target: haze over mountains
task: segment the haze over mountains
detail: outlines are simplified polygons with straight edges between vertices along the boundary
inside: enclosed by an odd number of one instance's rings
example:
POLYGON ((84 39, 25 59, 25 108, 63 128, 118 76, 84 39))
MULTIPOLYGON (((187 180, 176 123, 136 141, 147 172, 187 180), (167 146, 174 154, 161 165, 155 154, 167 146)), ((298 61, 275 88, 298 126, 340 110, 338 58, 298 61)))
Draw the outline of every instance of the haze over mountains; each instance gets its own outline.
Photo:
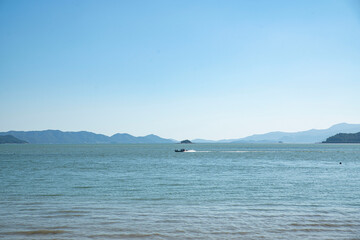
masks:
MULTIPOLYGON (((42 131, 16 131, 0 132, 0 136, 11 135, 17 138, 33 144, 98 144, 121 143, 177 143, 178 141, 171 139, 162 138, 153 134, 140 137, 136 137, 126 133, 117 133, 110 137, 102 134, 97 134, 90 132, 83 131, 77 132, 65 132, 58 130, 46 130, 42 131)), ((360 132, 360 124, 354 124, 340 123, 342 124, 337 124, 327 129, 323 129, 319 130, 315 129, 305 131, 289 133, 287 132, 272 132, 264 134, 257 134, 243 138, 235 139, 228 139, 216 141, 211 140, 197 139, 191 141, 194 143, 276 143, 280 142, 287 143, 319 143, 336 134, 341 133, 355 133, 360 132)))
POLYGON ((306 131, 295 132, 291 133, 287 132, 273 132, 262 134, 257 134, 249 136, 244 138, 223 140, 215 141, 199 139, 192 140, 193 142, 198 143, 275 143, 279 142, 288 143, 318 143, 324 141, 329 137, 339 133, 353 133, 360 132, 360 124, 353 124, 341 123, 331 126, 330 128, 318 130, 319 129, 313 129, 306 131))
POLYGON ((155 135, 149 135, 141 137, 136 137, 126 133, 122 134, 118 133, 110 137, 102 134, 97 134, 90 132, 83 131, 77 132, 63 132, 59 130, 47 130, 43 131, 18 131, 0 132, 0 135, 11 135, 19 139, 21 139, 33 144, 98 144, 121 143, 174 143, 174 140, 161 138, 155 135))

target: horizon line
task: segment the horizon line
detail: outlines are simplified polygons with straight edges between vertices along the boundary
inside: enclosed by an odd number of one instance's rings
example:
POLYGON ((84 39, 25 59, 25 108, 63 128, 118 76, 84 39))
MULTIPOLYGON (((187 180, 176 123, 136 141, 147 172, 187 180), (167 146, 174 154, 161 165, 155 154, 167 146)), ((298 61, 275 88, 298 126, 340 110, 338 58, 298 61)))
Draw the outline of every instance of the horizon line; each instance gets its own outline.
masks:
MULTIPOLYGON (((153 133, 145 135, 136 136, 129 133, 122 133, 118 132, 111 135, 106 135, 108 134, 94 132, 87 130, 80 130, 76 131, 72 130, 49 129, 44 129, 46 130, 13 130, 3 131, 6 132, 12 132, 10 131, 19 132, 32 132, 53 131, 57 131, 71 133, 75 133, 84 132, 91 133, 99 135, 103 135, 107 137, 111 137, 117 134, 126 134, 135 137, 145 137, 153 135, 162 138, 170 140, 180 141, 187 140, 191 140, 188 138, 182 140, 178 140, 174 138, 162 137, 158 135, 153 133)), ((237 140, 243 138, 245 138, 251 136, 267 134, 272 133, 296 133, 309 131, 314 130, 324 130, 328 129, 337 125, 347 124, 348 125, 358 125, 355 123, 350 123, 342 122, 340 123, 334 124, 327 128, 317 129, 313 128, 313 129, 304 130, 288 132, 284 131, 273 131, 262 133, 257 133, 249 135, 244 137, 232 138, 223 138, 215 140, 213 139, 208 139, 199 137, 195 138, 191 138, 192 141, 196 140, 217 141, 224 141, 237 140)))

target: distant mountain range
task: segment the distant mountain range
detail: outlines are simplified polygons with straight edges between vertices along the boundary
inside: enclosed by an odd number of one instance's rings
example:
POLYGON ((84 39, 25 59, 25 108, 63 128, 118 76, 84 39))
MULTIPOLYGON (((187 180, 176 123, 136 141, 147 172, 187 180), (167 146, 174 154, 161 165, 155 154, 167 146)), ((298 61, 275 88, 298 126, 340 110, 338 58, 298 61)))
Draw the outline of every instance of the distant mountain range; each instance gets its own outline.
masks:
POLYGON ((80 131, 82 132, 64 132, 57 130, 46 130, 42 131, 16 131, 0 132, 0 135, 11 135, 17 138, 25 141, 32 144, 97 144, 120 143, 172 143, 177 142, 170 139, 166 139, 159 137, 155 135, 149 135, 141 137, 136 137, 126 133, 122 134, 118 133, 110 137, 105 135, 92 133, 93 132, 80 131))
MULTIPOLYGON (((9 135, 32 144, 97 144, 120 143, 179 143, 175 140, 162 138, 153 134, 141 137, 136 137, 126 133, 117 133, 110 137, 105 135, 84 131, 76 132, 65 132, 57 130, 46 130, 42 131, 16 131, 0 132, 0 136, 9 135)), ((319 143, 336 134, 341 133, 355 133, 360 132, 360 124, 354 124, 340 123, 329 128, 320 130, 314 129, 306 131, 296 132, 291 133, 287 132, 271 132, 269 133, 252 135, 244 138, 234 139, 226 139, 217 141, 201 139, 195 139, 191 141, 194 143, 280 143, 319 143)))
POLYGON ((318 130, 316 129, 305 131, 289 133, 290 132, 271 132, 269 133, 252 135, 244 138, 223 140, 215 141, 200 139, 195 139, 191 142, 198 143, 276 143, 280 142, 287 143, 318 143, 324 141, 329 137, 339 133, 353 133, 360 132, 360 124, 354 124, 340 123, 333 126, 327 129, 318 130))

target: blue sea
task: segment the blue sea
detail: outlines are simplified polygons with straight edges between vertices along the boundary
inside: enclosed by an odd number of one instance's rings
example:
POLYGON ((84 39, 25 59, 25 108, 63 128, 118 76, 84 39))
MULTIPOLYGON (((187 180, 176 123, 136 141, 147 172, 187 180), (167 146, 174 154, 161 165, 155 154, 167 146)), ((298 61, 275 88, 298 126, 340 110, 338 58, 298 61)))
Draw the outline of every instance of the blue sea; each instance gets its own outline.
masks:
POLYGON ((199 144, 185 145, 189 152, 175 153, 175 149, 185 147, 177 144, 89 145, 0 145, 0 239, 190 239, 360 239, 360 145, 296 144, 199 144))

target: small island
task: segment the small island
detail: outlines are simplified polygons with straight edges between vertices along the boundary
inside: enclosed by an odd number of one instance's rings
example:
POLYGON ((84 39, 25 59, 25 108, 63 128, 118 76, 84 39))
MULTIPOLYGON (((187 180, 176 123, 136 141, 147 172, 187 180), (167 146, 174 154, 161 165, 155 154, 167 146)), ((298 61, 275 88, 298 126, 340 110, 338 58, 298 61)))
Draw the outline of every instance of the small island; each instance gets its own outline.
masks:
POLYGON ((183 144, 191 144, 193 143, 189 140, 184 140, 179 143, 183 144))
POLYGON ((4 135, 0 136, 0 144, 5 144, 9 143, 18 144, 22 144, 27 143, 26 141, 22 140, 19 139, 11 135, 4 135))
POLYGON ((360 143, 360 132, 356 133, 340 133, 330 137, 326 139, 326 141, 321 142, 324 143, 360 143))

